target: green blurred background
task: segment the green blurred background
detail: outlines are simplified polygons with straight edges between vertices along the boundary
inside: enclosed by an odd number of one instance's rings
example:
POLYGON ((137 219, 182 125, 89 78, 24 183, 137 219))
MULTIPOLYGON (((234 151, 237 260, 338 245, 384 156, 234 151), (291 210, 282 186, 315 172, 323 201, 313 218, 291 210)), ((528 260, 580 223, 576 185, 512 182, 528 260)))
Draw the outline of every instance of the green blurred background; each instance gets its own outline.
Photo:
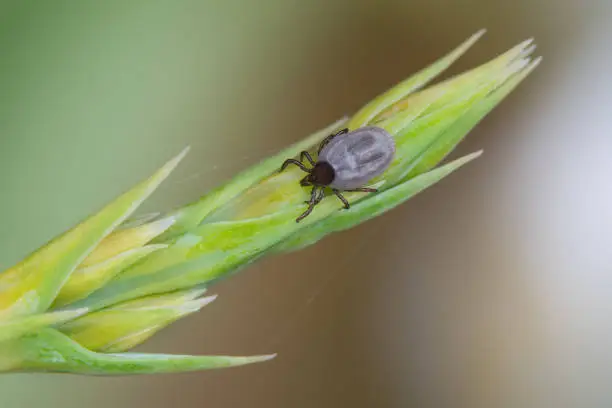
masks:
POLYGON ((9 375, 0 377, 0 407, 257 407, 604 407, 612 403, 609 381, 612 376, 612 196, 609 179, 612 170, 611 71, 612 3, 574 0, 459 1, 441 0, 225 1, 146 0, 106 1, 1 1, 0 5, 0 271, 74 224, 147 175, 188 144, 193 148, 187 159, 142 211, 166 210, 196 198, 235 173, 361 106, 375 95, 442 55, 483 26, 490 31, 450 73, 484 62, 524 39, 534 35, 545 63, 460 146, 459 153, 485 148, 485 156, 391 213, 297 253, 262 261, 213 289, 221 296, 211 306, 159 333, 140 350, 203 354, 241 354, 279 352, 278 358, 269 363, 228 370, 146 377, 102 378, 53 375, 9 375))

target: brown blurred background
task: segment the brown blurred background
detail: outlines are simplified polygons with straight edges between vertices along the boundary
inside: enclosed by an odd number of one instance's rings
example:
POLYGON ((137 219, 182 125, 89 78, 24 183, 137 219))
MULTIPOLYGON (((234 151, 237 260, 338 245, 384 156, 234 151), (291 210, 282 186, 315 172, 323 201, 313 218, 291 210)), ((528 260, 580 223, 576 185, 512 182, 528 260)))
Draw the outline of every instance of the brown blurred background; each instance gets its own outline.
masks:
POLYGON ((448 74, 480 64, 533 35, 545 62, 467 138, 455 155, 484 148, 485 156, 399 208, 358 228, 329 238, 301 252, 266 260, 213 288, 220 298, 211 306, 161 332, 140 350, 204 354, 280 353, 273 362, 235 369, 186 374, 121 378, 99 378, 53 375, 14 375, 0 377, 1 408, 26 407, 318 407, 472 407, 603 407, 612 405, 612 198, 609 177, 612 173, 612 3, 604 1, 548 0, 502 2, 434 0, 234 1, 3 1, 0 10, 0 206, 0 270, 109 201, 189 143, 194 149, 172 179, 148 202, 145 210, 169 208, 190 201, 247 166, 360 107, 363 103, 450 50, 481 27, 490 31, 448 74))

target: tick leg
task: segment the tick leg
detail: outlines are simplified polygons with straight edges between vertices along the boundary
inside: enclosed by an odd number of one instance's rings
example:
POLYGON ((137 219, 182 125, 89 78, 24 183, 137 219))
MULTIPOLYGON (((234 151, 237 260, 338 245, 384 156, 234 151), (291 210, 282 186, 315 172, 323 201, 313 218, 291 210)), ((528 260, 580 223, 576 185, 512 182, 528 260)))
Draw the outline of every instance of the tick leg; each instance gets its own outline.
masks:
POLYGON ((309 169, 301 162, 295 159, 287 159, 282 165, 279 171, 280 172, 281 172, 290 164, 294 164, 304 171, 308 173, 310 173, 310 169, 309 169))
POLYGON ((318 203, 317 196, 317 190, 320 188, 317 186, 313 186, 312 190, 311 191, 311 196, 309 201, 305 201, 304 203, 310 205, 314 203, 315 205, 318 203))
POLYGON ((318 187, 314 186, 311 192, 311 198, 309 202, 308 201, 309 206, 306 211, 299 216, 296 220, 296 222, 299 222, 310 214, 318 202, 317 200, 316 202, 317 196, 317 191, 318 187))
POLYGON ((364 192, 373 193, 378 192, 378 189, 372 188, 358 188, 354 189, 345 190, 343 191, 352 192, 364 192))
POLYGON ((303 160, 305 157, 313 167, 315 165, 315 161, 314 161, 308 151, 302 151, 300 154, 300 160, 304 161, 303 160))
MULTIPOLYGON (((316 205, 325 197, 324 192, 324 188, 322 187, 316 187, 319 188, 318 194, 314 200, 314 205, 316 205)), ((311 205, 309 204, 313 203, 313 198, 311 195, 311 200, 309 201, 305 201, 305 203, 311 205)))
POLYGON ((319 194, 317 198, 316 199, 315 204, 317 204, 323 199, 325 195, 324 194, 324 188, 322 188, 319 190, 319 194))
POLYGON ((341 200, 344 205, 345 210, 350 208, 350 205, 347 199, 341 194, 339 190, 335 189, 332 189, 332 190, 337 197, 341 200))
POLYGON ((324 147, 334 138, 340 135, 348 133, 348 127, 326 137, 320 144, 317 153, 318 155, 324 147))

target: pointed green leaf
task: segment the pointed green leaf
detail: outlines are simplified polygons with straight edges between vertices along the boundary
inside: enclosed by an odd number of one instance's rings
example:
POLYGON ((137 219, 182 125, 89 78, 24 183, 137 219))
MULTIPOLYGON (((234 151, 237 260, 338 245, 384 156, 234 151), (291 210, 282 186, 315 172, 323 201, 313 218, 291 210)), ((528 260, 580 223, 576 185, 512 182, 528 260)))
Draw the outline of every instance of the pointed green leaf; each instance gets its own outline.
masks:
POLYGON ((204 293, 205 289, 191 289, 186 291, 182 291, 161 295, 150 296, 122 303, 84 316, 71 321, 61 326, 60 331, 91 351, 111 352, 121 352, 126 351, 140 344, 160 330, 175 321, 197 311, 214 300, 215 296, 197 299, 200 295, 204 293))
MULTIPOLYGON (((385 188, 407 178, 407 174, 411 177, 432 168, 444 158, 467 134, 470 129, 461 130, 460 120, 465 121, 464 116, 478 105, 497 89, 518 73, 527 69, 529 60, 524 53, 530 52, 525 42, 490 62, 468 73, 447 81, 417 94, 414 98, 425 98, 426 106, 422 116, 413 119, 395 135, 396 143, 396 157, 388 170, 373 181, 386 180, 385 188)), ((390 131, 399 127, 393 128, 394 116, 378 124, 390 131)), ((409 104, 408 110, 423 109, 418 100, 409 104)))
POLYGON ((412 169, 402 178, 404 180, 427 171, 435 166, 448 155, 467 134, 513 90, 539 65, 541 59, 538 58, 506 80, 503 84, 491 92, 482 100, 475 104, 451 127, 447 130, 432 144, 428 146, 412 169))
MULTIPOLYGON (((489 84, 493 84, 498 86, 515 73, 523 69, 528 63, 529 55, 534 49, 531 45, 532 39, 523 42, 488 62, 454 77, 448 79, 425 89, 419 93, 422 98, 428 98, 430 93, 437 97, 429 106, 427 112, 434 111, 445 105, 454 101, 473 89, 489 84)), ((405 101, 400 101, 393 109, 403 109, 406 102, 409 106, 412 102, 408 99, 405 101)))
POLYGON ((473 35, 462 44, 444 57, 438 60, 429 66, 393 87, 389 90, 377 97, 367 104, 351 118, 348 127, 353 130, 360 127, 364 126, 370 122, 379 114, 383 111, 412 93, 421 88, 443 72, 468 50, 485 32, 485 30, 481 30, 473 35))
POLYGON ((128 251, 142 247, 167 230, 176 220, 172 217, 166 217, 162 219, 146 223, 130 228, 124 228, 114 231, 102 240, 92 253, 78 266, 85 267, 98 264, 128 251))
POLYGON ((0 274, 0 316, 18 316, 46 311, 72 272, 114 228, 122 223, 157 187, 171 172, 188 151, 186 150, 169 162, 147 180, 138 185, 112 202, 95 215, 89 218, 69 231, 59 236, 15 266, 0 274))
POLYGON ((276 355, 268 355, 245 357, 221 356, 200 356, 133 353, 107 354, 99 353, 88 350, 58 331, 51 329, 46 329, 34 334, 28 335, 21 338, 0 344, 0 371, 21 372, 53 372, 92 375, 122 375, 172 373, 232 367, 271 360, 276 355))

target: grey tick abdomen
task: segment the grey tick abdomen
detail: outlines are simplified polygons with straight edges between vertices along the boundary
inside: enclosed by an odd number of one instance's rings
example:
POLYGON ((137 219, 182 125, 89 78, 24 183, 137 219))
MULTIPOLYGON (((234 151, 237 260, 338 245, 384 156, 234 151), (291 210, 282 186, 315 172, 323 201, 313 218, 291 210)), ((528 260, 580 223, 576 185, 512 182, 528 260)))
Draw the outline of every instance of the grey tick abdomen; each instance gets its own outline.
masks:
POLYGON ((392 162, 395 152, 395 144, 393 138, 386 130, 376 127, 364 127, 332 139, 322 150, 317 160, 329 163, 335 171, 334 181, 328 186, 341 190, 347 190, 362 187, 369 181, 384 172, 392 162))

